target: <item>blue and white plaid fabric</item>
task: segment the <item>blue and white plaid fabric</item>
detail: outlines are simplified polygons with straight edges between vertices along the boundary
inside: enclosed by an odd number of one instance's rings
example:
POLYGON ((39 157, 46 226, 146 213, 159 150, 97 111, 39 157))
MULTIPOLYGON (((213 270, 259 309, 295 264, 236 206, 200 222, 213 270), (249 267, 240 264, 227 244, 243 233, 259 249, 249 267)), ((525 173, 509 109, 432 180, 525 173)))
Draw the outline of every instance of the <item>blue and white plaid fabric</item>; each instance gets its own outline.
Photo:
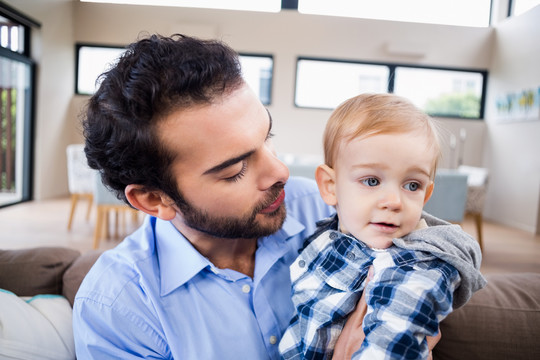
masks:
POLYGON ((291 266, 291 276, 293 284, 293 299, 297 312, 280 343, 280 351, 284 359, 330 359, 337 339, 348 315, 355 307, 365 289, 368 308, 363 327, 366 337, 359 351, 353 355, 353 359, 426 359, 429 352, 424 336, 437 334, 439 322, 451 312, 454 291, 460 284, 459 273, 454 267, 427 253, 394 247, 383 250, 373 250, 353 238, 331 229, 337 229, 337 218, 333 218, 306 242, 307 246, 291 266), (364 290, 369 265, 374 267, 374 277, 364 290))

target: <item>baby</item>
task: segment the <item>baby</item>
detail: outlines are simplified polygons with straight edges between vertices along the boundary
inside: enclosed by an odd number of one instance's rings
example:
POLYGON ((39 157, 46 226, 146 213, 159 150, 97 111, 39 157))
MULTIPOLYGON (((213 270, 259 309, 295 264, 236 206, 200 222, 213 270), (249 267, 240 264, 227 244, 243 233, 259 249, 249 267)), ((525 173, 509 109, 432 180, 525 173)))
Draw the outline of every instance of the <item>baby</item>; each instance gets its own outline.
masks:
POLYGON ((367 311, 363 325, 365 340, 352 359, 425 359, 430 354, 425 337, 437 335, 440 322, 455 308, 464 305, 474 292, 486 285, 480 271, 481 254, 478 243, 457 225, 452 225, 427 214, 421 210, 432 194, 437 163, 440 156, 439 134, 433 120, 405 99, 391 94, 364 94, 345 101, 331 115, 324 134, 325 164, 318 167, 315 174, 321 196, 327 204, 335 206, 337 213, 334 217, 321 221, 317 231, 308 239, 302 252, 290 267, 296 313, 280 344, 281 355, 286 359, 328 359, 332 357, 334 346, 349 313, 353 311, 362 293, 366 291, 367 311), (373 279, 364 287, 369 267, 373 267, 373 279))

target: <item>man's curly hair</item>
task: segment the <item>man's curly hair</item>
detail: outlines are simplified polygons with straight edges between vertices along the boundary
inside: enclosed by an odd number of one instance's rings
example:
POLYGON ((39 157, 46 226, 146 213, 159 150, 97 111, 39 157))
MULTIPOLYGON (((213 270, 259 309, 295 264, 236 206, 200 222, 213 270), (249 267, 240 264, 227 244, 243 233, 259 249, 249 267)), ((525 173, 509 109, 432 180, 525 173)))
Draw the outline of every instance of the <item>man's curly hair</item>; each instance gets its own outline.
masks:
POLYGON ((170 113, 196 105, 207 104, 240 87, 243 83, 238 54, 222 42, 213 40, 203 40, 177 34, 170 37, 153 35, 131 44, 112 68, 101 75, 99 89, 90 99, 82 121, 85 139, 85 151, 89 166, 100 171, 103 182, 127 203, 124 193, 127 184, 139 184, 149 191, 160 190, 177 202, 182 200, 169 166, 175 157, 161 142, 157 135, 157 124, 170 113))

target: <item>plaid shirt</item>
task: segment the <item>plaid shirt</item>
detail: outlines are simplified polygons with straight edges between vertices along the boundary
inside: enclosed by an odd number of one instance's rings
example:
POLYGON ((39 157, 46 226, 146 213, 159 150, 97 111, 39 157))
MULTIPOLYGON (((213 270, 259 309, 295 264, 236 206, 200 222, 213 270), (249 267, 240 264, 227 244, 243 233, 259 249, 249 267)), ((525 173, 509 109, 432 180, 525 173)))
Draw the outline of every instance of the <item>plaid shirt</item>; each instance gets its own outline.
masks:
POLYGON ((291 266, 291 276, 293 283, 293 299, 297 312, 280 343, 280 351, 284 359, 330 359, 337 339, 345 323, 347 315, 354 309, 364 289, 368 307, 363 326, 366 337, 360 349, 353 355, 352 359, 426 359, 429 351, 424 337, 435 335, 438 331, 439 322, 451 312, 454 291, 460 284, 460 275, 453 266, 428 253, 393 247, 383 250, 373 250, 354 238, 333 230, 337 228, 337 216, 306 241, 307 246, 291 266), (374 276, 365 290, 365 281, 370 264, 374 266, 374 276))

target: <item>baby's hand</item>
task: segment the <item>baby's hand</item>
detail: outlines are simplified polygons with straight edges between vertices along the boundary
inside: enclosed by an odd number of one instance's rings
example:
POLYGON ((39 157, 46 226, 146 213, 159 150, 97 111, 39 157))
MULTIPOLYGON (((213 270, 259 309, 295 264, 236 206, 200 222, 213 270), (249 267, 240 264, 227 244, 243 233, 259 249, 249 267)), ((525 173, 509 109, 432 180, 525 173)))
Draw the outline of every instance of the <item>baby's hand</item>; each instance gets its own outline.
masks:
MULTIPOLYGON (((365 291, 361 297, 354 311, 350 314, 342 331, 336 343, 332 360, 338 360, 351 359, 352 355, 359 349, 365 337, 362 324, 367 311, 367 304, 365 298, 365 291)), ((373 267, 370 267, 365 284, 364 289, 373 277, 373 267)))

